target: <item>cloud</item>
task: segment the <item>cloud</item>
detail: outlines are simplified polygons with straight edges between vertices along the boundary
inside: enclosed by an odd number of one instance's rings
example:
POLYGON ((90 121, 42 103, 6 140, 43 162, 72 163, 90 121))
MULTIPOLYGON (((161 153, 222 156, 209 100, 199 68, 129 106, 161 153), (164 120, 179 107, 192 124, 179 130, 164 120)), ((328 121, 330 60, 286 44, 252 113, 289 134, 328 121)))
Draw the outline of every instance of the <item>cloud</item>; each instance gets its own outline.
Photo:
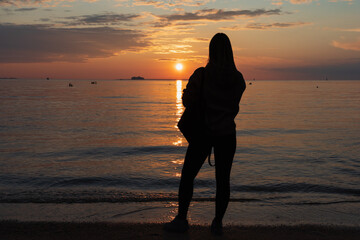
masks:
MULTIPOLYGON (((170 55, 174 56, 174 54, 186 54, 186 59, 193 59, 192 56, 197 52, 193 45, 195 43, 206 43, 206 46, 211 39, 198 37, 199 38, 193 37, 195 38, 189 37, 179 38, 179 35, 170 36, 170 35, 165 33, 169 31, 165 31, 164 33, 159 32, 151 35, 152 39, 152 45, 147 49, 154 54, 165 55, 170 55)), ((161 57, 162 61, 165 58, 161 57)), ((168 57, 166 59, 170 58, 168 57)))
POLYGON ((331 45, 337 48, 343 49, 345 50, 360 51, 360 39, 356 40, 358 41, 352 42, 343 42, 333 41, 331 45))
POLYGON ((260 23, 250 23, 245 27, 248 29, 252 29, 263 30, 275 28, 289 28, 301 26, 308 25, 312 23, 300 22, 289 22, 287 23, 272 23, 268 24, 260 23))
POLYGON ((140 6, 152 6, 156 8, 163 8, 167 9, 171 7, 184 6, 199 6, 207 4, 207 3, 211 1, 208 0, 136 0, 132 3, 135 5, 140 6))
POLYGON ((326 30, 340 31, 349 32, 360 32, 360 28, 323 28, 326 30))
POLYGON ((267 24, 263 23, 250 23, 245 26, 245 27, 238 25, 227 27, 222 27, 221 29, 233 31, 244 30, 264 30, 280 28, 290 28, 302 26, 307 25, 309 25, 313 23, 303 22, 288 22, 286 23, 271 23, 267 24))
POLYGON ((272 1, 272 3, 270 4, 280 6, 284 3, 281 1, 272 1))
POLYGON ((49 22, 52 20, 49 18, 40 18, 39 21, 44 22, 49 22))
POLYGON ((246 17, 255 17, 265 15, 278 15, 282 14, 280 9, 265 10, 266 9, 246 10, 237 10, 227 11, 220 9, 204 9, 193 12, 186 12, 181 14, 177 14, 165 15, 158 16, 161 20, 166 21, 189 21, 204 20, 217 21, 235 19, 233 18, 243 16, 246 17))
POLYGON ((299 4, 310 3, 314 0, 292 0, 288 1, 291 2, 293 4, 299 4))
POLYGON ((169 63, 170 62, 176 63, 177 62, 191 62, 203 64, 206 63, 208 56, 204 55, 186 55, 186 58, 181 58, 177 57, 173 58, 160 58, 156 59, 156 61, 169 63))
POLYGON ((53 6, 63 2, 72 2, 75 0, 0 0, 0 6, 14 6, 18 7, 27 6, 37 6, 42 5, 49 6, 53 6))
POLYGON ((191 51, 192 45, 185 44, 167 43, 163 42, 161 45, 160 42, 155 42, 151 48, 151 52, 155 54, 167 55, 172 54, 187 54, 194 53, 194 52, 192 49, 191 51))
POLYGON ((0 39, 0 62, 4 63, 29 62, 56 62, 60 61, 73 62, 83 62, 90 58, 104 58, 113 56, 122 51, 134 51, 139 50, 150 44, 146 39, 146 35, 139 31, 123 29, 117 29, 108 27, 86 28, 56 28, 51 25, 28 25, 0 24, 0 32, 2 36, 0 39))
POLYGON ((303 4, 310 3, 314 1, 319 1, 317 0, 272 0, 272 5, 281 5, 285 2, 290 2, 292 4, 303 4))
POLYGON ((355 32, 360 32, 360 28, 356 28, 352 29, 344 29, 341 31, 355 32))
MULTIPOLYGON (((272 4, 275 5, 281 5, 286 1, 291 3, 292 4, 305 4, 314 2, 318 2, 320 0, 272 0, 272 4)), ((332 3, 341 2, 345 2, 349 4, 353 4, 353 1, 355 0, 328 0, 328 2, 334 2, 332 3)))
POLYGON ((332 3, 341 2, 346 2, 350 5, 353 4, 353 0, 329 0, 329 2, 334 2, 332 3))
POLYGON ((139 17, 140 17, 140 15, 134 14, 121 14, 109 13, 105 14, 96 14, 79 16, 69 17, 65 18, 73 21, 67 22, 66 21, 63 23, 69 26, 86 25, 116 25, 123 22, 128 22, 139 17))
POLYGON ((184 21, 191 21, 191 22, 195 21, 199 22, 210 21, 225 21, 232 20, 238 17, 255 17, 271 15, 281 15, 282 13, 280 9, 275 9, 267 10, 263 9, 249 10, 230 10, 230 11, 219 9, 203 9, 192 12, 177 13, 166 15, 152 15, 159 19, 153 23, 153 27, 164 27, 174 25, 184 24, 184 21))
POLYGON ((211 40, 207 38, 196 37, 198 38, 183 38, 179 41, 184 42, 208 42, 211 40))
POLYGON ((48 2, 52 0, 0 0, 0 6, 15 6, 32 5, 36 5, 40 4, 44 2, 48 2))
POLYGON ((25 12, 37 10, 37 8, 17 8, 19 9, 15 9, 14 11, 25 12))
POLYGON ((0 8, 2 10, 5 12, 6 12, 7 15, 13 15, 15 11, 16 12, 20 12, 23 13, 25 12, 29 12, 34 11, 39 9, 37 8, 33 8, 35 7, 29 8, 17 8, 13 9, 11 8, 4 7, 0 8))
POLYGON ((0 6, 16 6, 18 2, 19 3, 21 3, 24 1, 16 0, 0 0, 0 6))
POLYGON ((328 63, 317 64, 309 65, 296 66, 286 67, 267 67, 262 69, 268 70, 280 73, 283 73, 287 75, 296 76, 296 79, 310 79, 314 80, 319 79, 319 80, 323 79, 327 76, 331 80, 360 80, 360 68, 358 67, 360 64, 360 58, 355 59, 349 59, 342 61, 335 60, 328 63))

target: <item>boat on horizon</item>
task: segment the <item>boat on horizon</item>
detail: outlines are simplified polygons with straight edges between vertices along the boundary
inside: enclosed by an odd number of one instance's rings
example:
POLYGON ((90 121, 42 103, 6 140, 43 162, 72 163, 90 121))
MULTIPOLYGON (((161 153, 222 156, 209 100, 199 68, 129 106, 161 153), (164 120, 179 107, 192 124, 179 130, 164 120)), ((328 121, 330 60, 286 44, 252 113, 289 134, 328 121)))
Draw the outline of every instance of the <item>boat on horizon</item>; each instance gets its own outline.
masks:
POLYGON ((132 79, 130 80, 143 80, 146 78, 139 76, 134 76, 130 78, 132 79))

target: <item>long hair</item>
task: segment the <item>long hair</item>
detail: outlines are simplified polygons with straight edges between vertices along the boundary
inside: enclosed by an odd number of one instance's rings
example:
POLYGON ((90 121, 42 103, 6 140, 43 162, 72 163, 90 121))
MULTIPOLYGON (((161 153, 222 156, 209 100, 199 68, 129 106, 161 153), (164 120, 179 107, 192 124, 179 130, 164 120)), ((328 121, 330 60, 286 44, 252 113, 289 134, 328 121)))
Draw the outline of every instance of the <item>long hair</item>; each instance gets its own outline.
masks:
POLYGON ((213 37, 210 42, 209 47, 209 54, 208 65, 212 65, 217 67, 222 68, 228 67, 236 69, 235 63, 234 60, 232 48, 230 40, 226 34, 222 33, 218 33, 213 36, 213 37))

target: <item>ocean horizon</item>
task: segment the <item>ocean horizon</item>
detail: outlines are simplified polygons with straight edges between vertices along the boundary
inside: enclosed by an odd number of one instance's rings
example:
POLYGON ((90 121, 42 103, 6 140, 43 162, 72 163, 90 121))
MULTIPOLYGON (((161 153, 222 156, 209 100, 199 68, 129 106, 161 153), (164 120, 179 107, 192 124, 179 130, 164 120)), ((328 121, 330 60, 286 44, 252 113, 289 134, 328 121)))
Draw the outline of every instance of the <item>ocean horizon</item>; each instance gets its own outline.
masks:
MULTIPOLYGON (((79 79, 73 78, 75 79, 67 78, 52 78, 46 79, 46 77, 42 78, 28 78, 8 77, 0 77, 0 80, 45 80, 52 81, 56 80, 71 81, 125 81, 129 80, 134 81, 175 81, 177 80, 188 81, 188 78, 151 78, 137 79, 125 78, 103 79, 99 78, 87 79, 79 79)), ((312 79, 255 79, 251 78, 253 79, 245 79, 246 82, 263 81, 360 81, 360 79, 324 79, 326 78, 312 79)))

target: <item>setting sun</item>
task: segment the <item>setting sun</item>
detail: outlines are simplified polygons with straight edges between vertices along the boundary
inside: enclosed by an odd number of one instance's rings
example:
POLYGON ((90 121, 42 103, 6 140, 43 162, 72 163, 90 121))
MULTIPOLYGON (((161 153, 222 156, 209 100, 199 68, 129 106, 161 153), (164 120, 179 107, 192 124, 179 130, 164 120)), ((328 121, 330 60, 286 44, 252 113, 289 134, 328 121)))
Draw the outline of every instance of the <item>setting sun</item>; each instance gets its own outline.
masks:
POLYGON ((177 63, 179 64, 176 64, 175 68, 179 71, 181 71, 183 69, 183 65, 181 63, 177 63))

